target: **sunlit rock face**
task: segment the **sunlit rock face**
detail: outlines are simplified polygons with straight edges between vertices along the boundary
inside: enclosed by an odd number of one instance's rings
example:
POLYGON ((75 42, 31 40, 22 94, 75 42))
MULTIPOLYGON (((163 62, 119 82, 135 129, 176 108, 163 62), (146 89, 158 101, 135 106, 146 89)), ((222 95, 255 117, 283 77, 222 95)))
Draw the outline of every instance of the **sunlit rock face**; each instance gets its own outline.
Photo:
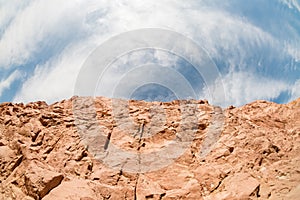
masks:
POLYGON ((231 107, 224 109, 211 105, 202 100, 178 100, 170 102, 150 102, 131 100, 110 99, 101 97, 94 98, 86 97, 72 97, 74 98, 49 105, 43 102, 24 104, 4 103, 0 105, 0 199, 70 199, 74 200, 83 199, 239 199, 295 199, 299 198, 300 134, 300 99, 284 105, 261 101, 256 101, 239 108, 231 107))

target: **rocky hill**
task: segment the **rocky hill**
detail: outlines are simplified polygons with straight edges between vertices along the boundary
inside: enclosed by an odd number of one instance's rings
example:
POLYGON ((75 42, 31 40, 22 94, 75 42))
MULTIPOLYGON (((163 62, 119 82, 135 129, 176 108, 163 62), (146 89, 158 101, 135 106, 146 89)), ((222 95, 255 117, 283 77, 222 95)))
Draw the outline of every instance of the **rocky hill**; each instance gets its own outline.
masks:
POLYGON ((193 199, 201 200, 236 199, 289 199, 294 200, 300 197, 300 99, 285 105, 281 105, 264 101, 257 101, 239 108, 231 107, 224 109, 209 105, 207 101, 185 100, 165 103, 153 102, 114 100, 105 98, 74 97, 48 106, 45 102, 22 104, 4 103, 0 105, 0 199, 30 200, 35 199, 51 200, 55 199, 84 200, 115 199, 193 199))

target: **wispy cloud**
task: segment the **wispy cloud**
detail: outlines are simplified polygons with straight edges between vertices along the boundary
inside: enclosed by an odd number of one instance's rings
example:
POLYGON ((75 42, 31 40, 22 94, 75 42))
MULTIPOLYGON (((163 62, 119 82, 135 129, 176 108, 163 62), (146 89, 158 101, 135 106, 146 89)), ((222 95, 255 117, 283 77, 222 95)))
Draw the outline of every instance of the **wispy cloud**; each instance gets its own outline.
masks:
POLYGON ((294 9, 295 9, 300 12, 300 5, 298 1, 296 0, 280 0, 282 3, 286 4, 289 8, 294 9))
POLYGON ((10 88, 10 87, 13 83, 14 82, 22 77, 21 73, 17 70, 15 71, 9 75, 6 79, 0 81, 0 97, 1 97, 4 91, 10 88))
POLYGON ((250 72, 242 71, 244 72, 232 72, 227 74, 220 79, 222 80, 216 80, 222 82, 223 88, 219 88, 215 86, 210 88, 214 88, 213 92, 206 88, 204 90, 203 98, 213 99, 211 103, 224 106, 233 105, 241 105, 246 102, 250 102, 255 100, 264 99, 273 99, 279 96, 282 92, 289 91, 290 85, 282 81, 264 77, 254 74, 250 72), (220 94, 220 90, 224 90, 226 97, 225 99, 217 94, 220 94), (210 95, 214 96, 215 98, 211 98, 210 95))
POLYGON ((17 15, 15 14, 22 10, 27 6, 30 1, 31 0, 18 1, 20 0, 12 0, 8 1, 4 0, 0 0, 0 38, 4 31, 9 25, 17 15))
MULTIPOLYGON (((56 51, 56 53, 60 53, 60 49, 67 45, 71 42, 78 39, 79 35, 87 31, 81 19, 85 17, 83 14, 87 14, 79 11, 82 9, 79 1, 60 1, 56 0, 52 1, 41 1, 37 0, 28 2, 28 5, 18 9, 18 5, 19 1, 17 1, 10 7, 15 7, 9 12, 5 12, 6 21, 12 20, 3 32, 0 42, 0 50, 1 54, 0 59, 0 68, 9 68, 26 64, 26 63, 36 59, 37 56, 42 56, 50 51, 56 51), (14 16, 12 19, 11 14, 12 12, 14 16)), ((9 0, 7 3, 3 3, 4 5, 3 9, 10 6, 11 2, 9 0)))
MULTIPOLYGON (((284 38, 275 34, 282 26, 274 24, 272 30, 264 29, 264 25, 238 12, 239 7, 244 3, 236 0, 233 8, 229 2, 205 1, 193 0, 189 1, 179 0, 144 1, 136 0, 127 1, 105 0, 50 1, 40 0, 32 1, 28 0, 19 5, 17 1, 0 1, 0 66, 3 70, 16 68, 27 71, 26 66, 34 63, 33 71, 29 72, 29 76, 15 96, 14 101, 26 101, 44 100, 51 102, 72 96, 76 79, 82 65, 92 51, 105 40, 122 32, 140 28, 157 27, 177 31, 191 38, 207 51, 218 66, 223 76, 224 88, 229 98, 226 104, 242 104, 255 99, 270 99, 275 97, 283 90, 292 90, 291 85, 298 80, 292 73, 299 72, 299 64, 291 63, 291 58, 298 62, 299 54, 296 47, 292 46, 300 37, 294 28, 289 29, 292 33, 287 44, 284 38), (35 63, 34 61, 43 56, 43 62, 35 63), (260 92, 262 87, 269 92, 260 92), (275 74, 284 74, 280 77, 275 74), (289 64, 293 67, 286 68, 289 64)), ((106 76, 108 92, 113 86, 113 82, 118 80, 122 75, 120 71, 113 70, 106 76)), ((129 56, 120 61, 126 65, 134 65, 141 62, 146 62, 143 53, 136 58, 129 56)), ((175 65, 176 61, 169 60, 172 58, 156 52, 155 59, 164 61, 166 65, 175 65)), ((278 0, 299 10, 299 4, 292 0, 278 0)), ((268 13, 265 17, 271 17, 268 13)))
POLYGON ((292 86, 291 93, 291 98, 288 100, 290 101, 294 100, 298 98, 300 98, 300 78, 299 80, 295 82, 296 83, 292 86))
POLYGON ((51 59, 44 64, 36 66, 34 72, 32 72, 32 76, 25 82, 23 84, 20 91, 17 94, 14 99, 14 101, 19 102, 25 102, 34 101, 38 99, 43 100, 50 102, 54 102, 63 99, 71 97, 73 94, 74 87, 80 68, 88 55, 95 46, 90 42, 86 40, 70 46, 64 50, 61 54, 56 57, 51 59))

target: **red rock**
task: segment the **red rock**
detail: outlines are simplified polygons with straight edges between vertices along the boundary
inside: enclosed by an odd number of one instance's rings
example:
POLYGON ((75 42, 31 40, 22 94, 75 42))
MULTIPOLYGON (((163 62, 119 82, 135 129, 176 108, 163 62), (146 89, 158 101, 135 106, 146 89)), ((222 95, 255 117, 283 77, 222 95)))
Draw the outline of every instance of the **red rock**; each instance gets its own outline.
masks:
POLYGON ((294 200, 300 197, 300 183, 298 186, 294 188, 287 194, 285 199, 288 200, 294 200))
POLYGON ((60 186, 52 190, 48 195, 43 198, 43 200, 63 199, 89 199, 97 200, 96 199, 97 195, 93 189, 88 183, 88 181, 77 179, 79 180, 75 180, 63 182, 60 186))
POLYGON ((258 190, 260 185, 259 181, 248 174, 244 173, 237 173, 233 176, 231 176, 227 178, 223 181, 223 183, 225 187, 225 191, 226 191, 230 192, 233 197, 240 198, 240 199, 249 197, 250 196, 257 196, 258 190))
POLYGON ((281 105, 264 101, 256 101, 239 108, 231 107, 225 110, 209 105, 207 101, 186 100, 163 103, 157 102, 114 100, 102 97, 93 99, 88 97, 75 97, 48 106, 45 102, 36 102, 25 105, 8 103, 0 104, 0 199, 65 199, 74 200, 123 199, 195 199, 199 200, 266 199, 296 199, 299 195, 300 169, 300 125, 299 121, 300 111, 300 99, 285 105, 281 105))
POLYGON ((46 168, 43 164, 36 162, 31 162, 29 166, 28 166, 24 175, 25 177, 25 183, 26 191, 28 195, 33 197, 36 199, 40 199, 42 198, 49 193, 52 189, 56 187, 60 184, 64 177, 61 173, 58 173, 44 168, 46 168))

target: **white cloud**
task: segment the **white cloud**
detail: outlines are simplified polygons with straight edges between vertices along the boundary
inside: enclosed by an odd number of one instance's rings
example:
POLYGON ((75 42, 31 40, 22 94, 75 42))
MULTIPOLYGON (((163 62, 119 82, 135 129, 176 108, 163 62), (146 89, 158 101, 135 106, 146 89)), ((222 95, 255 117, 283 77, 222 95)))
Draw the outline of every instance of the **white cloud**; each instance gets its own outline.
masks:
POLYGON ((8 1, 4 0, 0 0, 0 37, 3 30, 4 32, 4 30, 13 19, 18 11, 24 9, 24 7, 26 7, 29 2, 29 0, 25 0, 21 1, 17 0, 12 0, 8 1))
POLYGON ((289 101, 292 101, 298 98, 300 98, 300 79, 298 79, 292 87, 291 92, 291 97, 289 101))
POLYGON ((277 97, 281 94, 279 93, 289 90, 290 86, 286 83, 282 81, 264 77, 261 77, 250 72, 232 72, 222 77, 222 79, 216 81, 221 81, 223 88, 219 88, 215 86, 213 87, 213 91, 209 91, 209 89, 205 87, 205 93, 204 98, 208 99, 211 103, 224 106, 232 105, 239 106, 252 101, 260 99, 272 99, 277 97), (225 101, 222 96, 218 95, 224 93, 226 97, 225 101), (214 98, 210 97, 213 96, 214 98))
POLYGON ((15 102, 27 102, 39 100, 44 100, 50 103, 63 99, 70 98, 73 94, 74 87, 76 80, 78 74, 83 63, 91 51, 95 47, 92 42, 88 40, 84 40, 68 47, 62 54, 55 58, 42 65, 37 66, 31 78, 29 79, 23 84, 21 89, 14 99, 15 102))
POLYGON ((4 80, 1 80, 0 83, 0 98, 5 90, 10 88, 11 84, 17 80, 18 79, 22 77, 21 73, 19 73, 21 72, 17 70, 15 71, 9 75, 9 77, 4 80))
POLYGON ((300 5, 298 1, 296 0, 280 0, 281 2, 285 4, 291 9, 297 9, 300 13, 300 5))
POLYGON ((286 44, 286 51, 296 62, 300 62, 300 47, 299 49, 300 42, 299 42, 295 44, 286 44))
MULTIPOLYGON (((17 0, 9 5, 0 0, 0 4, 6 5, 2 9, 10 7, 3 15, 5 20, 0 21, 0 26, 12 20, 0 39, 0 68, 7 68, 18 65, 24 65, 41 51, 43 55, 50 51, 57 52, 52 56, 46 59, 46 63, 38 64, 33 74, 22 86, 14 101, 33 101, 42 99, 51 102, 72 96, 75 82, 81 66, 91 51, 108 38, 122 32, 135 29, 153 27, 164 28, 182 33, 193 39, 200 45, 207 50, 212 57, 222 60, 231 67, 229 71, 233 73, 224 76, 226 94, 230 96, 227 104, 233 104, 238 105, 259 98, 272 98, 286 87, 285 83, 268 79, 261 79, 252 74, 234 72, 238 70, 245 70, 249 67, 246 63, 254 57, 259 49, 270 49, 268 56, 276 58, 282 48, 279 41, 264 30, 257 27, 246 19, 229 13, 221 9, 216 9, 208 6, 210 1, 160 0, 162 1, 138 0, 125 1, 119 0, 68 0, 64 1, 54 0, 50 1, 44 0, 28 1, 22 6, 18 6, 17 0), (260 89, 260 83, 269 91, 263 94, 260 89), (56 46, 63 46, 62 51, 57 51, 56 46), (263 84, 262 80, 267 84, 263 84)), ((157 54, 156 58, 164 60, 168 64, 173 62, 162 54, 157 54)), ((111 81, 117 80, 116 73, 112 73, 106 78, 111 81)), ((129 57, 127 59, 139 59, 129 57)), ((293 5, 298 5, 296 1, 293 5)))
POLYGON ((11 9, 9 13, 5 12, 7 16, 7 19, 10 19, 9 15, 14 14, 15 16, 9 25, 5 30, 0 40, 0 50, 1 54, 0 59, 0 67, 7 68, 17 65, 22 65, 30 59, 36 59, 34 56, 48 46, 59 46, 61 42, 66 41, 80 33, 86 31, 82 23, 82 17, 84 21, 84 16, 80 10, 82 9, 79 1, 61 1, 57 0, 45 1, 31 1, 28 6, 25 6, 24 9, 17 10, 19 1, 16 1, 13 5, 15 9, 11 9))

